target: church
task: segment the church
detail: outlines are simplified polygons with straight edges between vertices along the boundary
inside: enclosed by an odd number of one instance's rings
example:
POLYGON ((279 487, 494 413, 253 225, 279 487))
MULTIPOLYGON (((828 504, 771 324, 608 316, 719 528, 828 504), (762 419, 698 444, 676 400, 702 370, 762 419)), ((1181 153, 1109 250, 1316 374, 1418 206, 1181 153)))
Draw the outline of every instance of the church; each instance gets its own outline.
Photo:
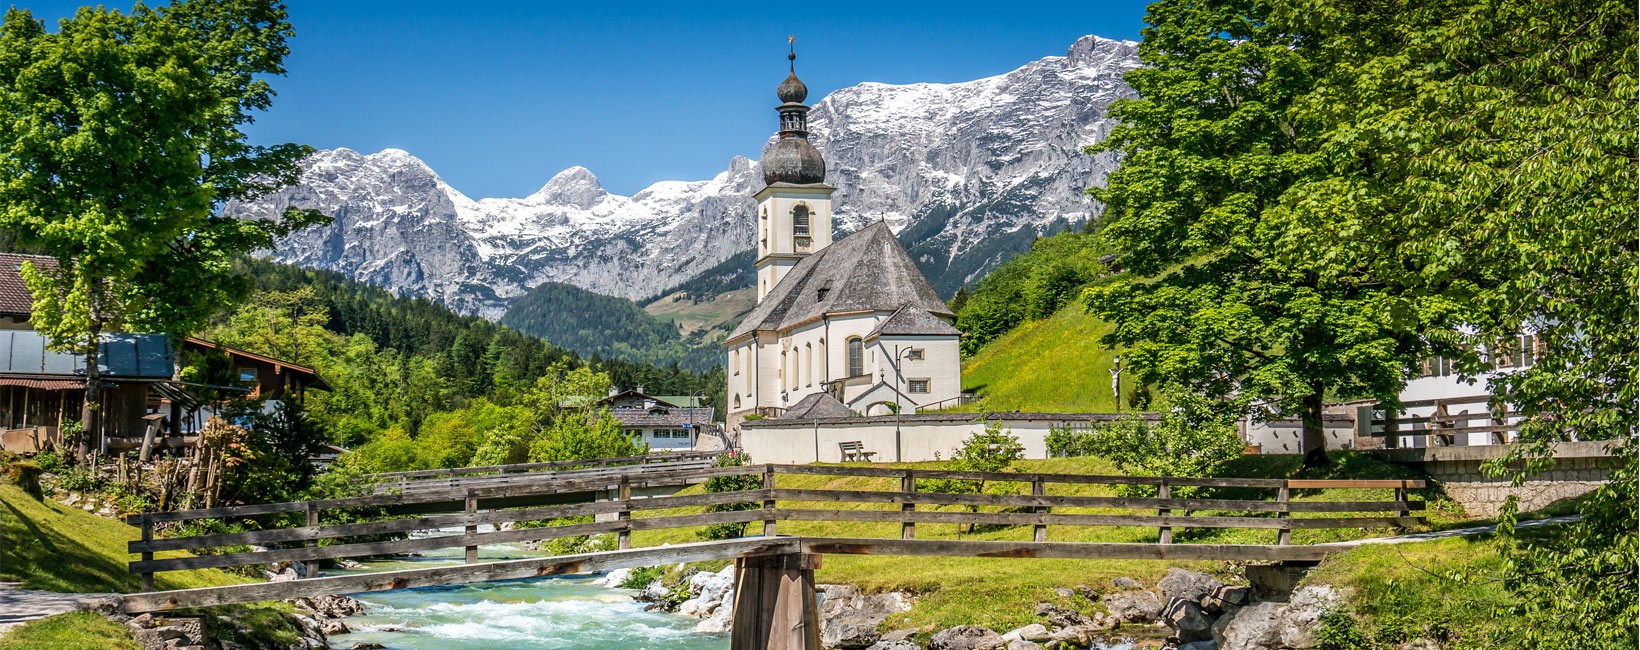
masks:
POLYGON ((728 424, 733 428, 752 414, 766 418, 805 418, 887 414, 898 404, 902 413, 953 405, 961 393, 959 332, 952 324, 955 316, 917 267, 885 222, 878 222, 833 243, 833 187, 825 184, 826 164, 819 150, 808 140, 806 87, 795 74, 795 54, 788 55, 793 71, 778 87, 780 131, 761 156, 766 187, 756 194, 756 306, 727 338, 728 424))

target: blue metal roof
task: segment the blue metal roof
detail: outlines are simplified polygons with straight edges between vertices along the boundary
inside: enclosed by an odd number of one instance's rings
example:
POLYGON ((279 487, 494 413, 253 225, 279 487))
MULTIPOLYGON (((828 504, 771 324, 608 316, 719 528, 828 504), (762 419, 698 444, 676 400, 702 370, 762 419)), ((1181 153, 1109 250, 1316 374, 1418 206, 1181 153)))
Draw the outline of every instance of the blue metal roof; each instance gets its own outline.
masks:
MULTIPOLYGON (((100 375, 108 379, 170 379, 174 372, 174 356, 168 334, 103 334, 98 363, 100 375)), ((18 375, 56 377, 83 377, 84 358, 76 354, 47 350, 45 337, 32 330, 0 330, 0 375, 18 375)))

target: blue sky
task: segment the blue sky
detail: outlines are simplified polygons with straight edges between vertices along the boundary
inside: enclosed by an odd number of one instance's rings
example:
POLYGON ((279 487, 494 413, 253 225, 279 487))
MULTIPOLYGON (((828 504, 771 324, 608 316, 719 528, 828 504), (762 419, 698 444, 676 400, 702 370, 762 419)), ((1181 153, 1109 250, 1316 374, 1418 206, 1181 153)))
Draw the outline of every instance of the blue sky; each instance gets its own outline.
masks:
MULTIPOLYGON (((867 81, 894 83, 963 81, 999 74, 1044 56, 1059 55, 1084 33, 1137 40, 1145 2, 903 2, 617 3, 289 0, 295 31, 287 77, 272 80, 280 97, 251 130, 258 142, 298 141, 322 148, 346 147, 368 153, 389 147, 403 148, 423 159, 456 188, 473 197, 526 196, 566 166, 589 167, 610 191, 629 194, 657 180, 703 180, 723 170, 733 155, 754 156, 776 127, 773 90, 785 75, 786 35, 797 35, 798 73, 809 86, 811 104, 831 90, 867 81)), ((85 1, 10 0, 53 24, 85 1)), ((111 0, 107 6, 127 9, 129 0, 111 0)))

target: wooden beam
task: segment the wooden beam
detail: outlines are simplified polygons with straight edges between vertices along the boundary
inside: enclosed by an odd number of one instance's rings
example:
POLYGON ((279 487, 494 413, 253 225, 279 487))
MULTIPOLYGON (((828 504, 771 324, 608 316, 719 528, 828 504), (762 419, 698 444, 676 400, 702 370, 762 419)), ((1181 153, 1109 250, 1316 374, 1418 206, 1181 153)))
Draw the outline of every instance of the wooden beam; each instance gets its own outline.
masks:
POLYGON ((805 553, 916 556, 1084 559, 1220 560, 1233 559, 1243 561, 1318 561, 1326 555, 1348 549, 1317 546, 1232 545, 1208 544, 1151 544, 946 540, 904 540, 849 538, 798 538, 805 553))
POLYGON ((670 546, 410 570, 318 578, 309 580, 259 583, 126 595, 121 600, 121 609, 131 614, 227 604, 338 594, 345 594, 557 575, 588 573, 614 569, 664 565, 795 551, 799 543, 793 538, 746 539, 691 543, 670 546))

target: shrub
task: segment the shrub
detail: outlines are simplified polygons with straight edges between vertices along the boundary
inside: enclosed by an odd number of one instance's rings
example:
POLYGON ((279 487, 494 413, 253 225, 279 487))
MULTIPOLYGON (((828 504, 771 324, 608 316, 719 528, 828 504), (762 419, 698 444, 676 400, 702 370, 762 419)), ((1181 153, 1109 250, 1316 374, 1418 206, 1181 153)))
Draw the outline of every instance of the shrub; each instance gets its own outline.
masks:
MULTIPOLYGON (((1168 403, 1177 405, 1158 421, 1148 422, 1136 416, 1094 425, 1092 432, 1084 437, 1073 435, 1059 437, 1060 444, 1081 453, 1109 458, 1126 474, 1140 476, 1174 476, 1189 477, 1212 476, 1225 463, 1239 456, 1245 447, 1233 421, 1220 409, 1179 391, 1166 395, 1168 403)), ((1155 488, 1151 486, 1127 485, 1118 487, 1118 492, 1126 496, 1148 496, 1155 488)), ((1194 487, 1178 487, 1171 492, 1174 498, 1186 498, 1202 490, 1194 487)))
POLYGON ((663 577, 665 570, 659 567, 641 567, 632 570, 618 587, 625 589, 641 590, 663 577))
MULTIPOLYGON (((704 487, 705 491, 715 493, 753 490, 762 489, 762 479, 754 475, 741 475, 737 476, 716 476, 708 479, 704 487)), ((696 533, 703 540, 731 539, 745 536, 745 531, 749 522, 710 524, 696 533)), ((737 502, 725 504, 715 504, 707 507, 705 512, 724 512, 754 510, 761 507, 761 502, 737 502)), ((750 460, 746 455, 732 452, 718 456, 714 464, 717 467, 736 467, 746 465, 750 460)))

